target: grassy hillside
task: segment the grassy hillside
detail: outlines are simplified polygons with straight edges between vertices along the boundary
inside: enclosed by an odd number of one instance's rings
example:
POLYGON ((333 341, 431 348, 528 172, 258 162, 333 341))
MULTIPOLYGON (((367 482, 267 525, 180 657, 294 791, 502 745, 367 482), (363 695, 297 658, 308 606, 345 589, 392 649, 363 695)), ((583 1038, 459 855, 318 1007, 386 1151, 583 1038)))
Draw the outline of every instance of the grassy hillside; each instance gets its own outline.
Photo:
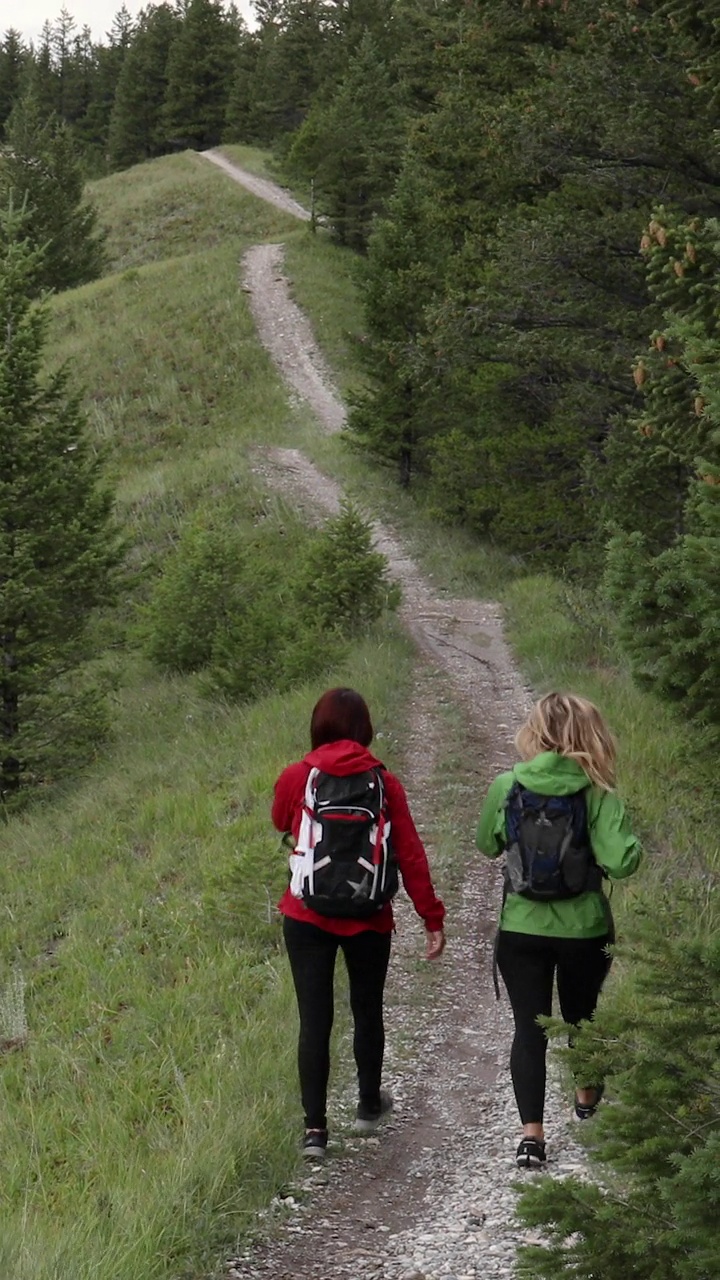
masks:
POLYGON ((230 244, 109 277, 55 300, 54 352, 79 370, 86 389, 91 428, 109 452, 109 465, 126 518, 131 522, 138 545, 149 551, 170 537, 199 500, 248 485, 247 447, 255 442, 276 443, 290 436, 299 410, 291 410, 270 361, 257 340, 246 296, 238 286, 237 245, 230 244))
POLYGON ((117 682, 114 739, 92 770, 61 798, 36 807, 4 828, 0 965, 0 1042, 28 1041, 1 1058, 2 1151, 0 1275, 18 1280, 146 1280, 189 1273, 218 1260, 289 1173, 301 1122, 296 1097, 293 1001, 272 906, 285 882, 285 857, 268 824, 272 782, 287 761, 305 751, 309 709, 327 683, 354 682, 366 691, 393 762, 412 654, 392 624, 351 649, 341 668, 294 692, 240 707, 204 699, 194 678, 162 677, 145 661, 134 638, 137 605, 154 581, 165 556, 200 506, 230 505, 240 524, 276 518, 293 538, 293 513, 264 496, 251 465, 250 449, 293 438, 303 427, 302 413, 290 404, 254 334, 246 297, 238 287, 238 258, 248 243, 299 233, 298 224, 274 214, 193 155, 159 161, 96 184, 94 194, 111 229, 110 247, 117 270, 103 280, 54 300, 52 362, 66 358, 85 389, 91 427, 103 447, 131 544, 127 598, 111 634, 117 682))
POLYGON ((89 184, 88 194, 98 208, 101 222, 107 232, 107 248, 110 271, 122 271, 151 262, 220 246, 233 246, 239 252, 250 244, 265 240, 278 240, 299 229, 296 220, 255 199, 198 154, 187 152, 180 155, 166 157, 89 184))

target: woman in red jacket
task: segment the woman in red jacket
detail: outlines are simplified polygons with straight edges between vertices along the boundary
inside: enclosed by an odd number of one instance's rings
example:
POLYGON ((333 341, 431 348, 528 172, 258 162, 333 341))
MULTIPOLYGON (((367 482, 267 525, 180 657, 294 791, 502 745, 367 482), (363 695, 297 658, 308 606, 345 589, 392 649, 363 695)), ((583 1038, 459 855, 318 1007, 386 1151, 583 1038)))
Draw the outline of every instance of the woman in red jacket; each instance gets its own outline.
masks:
MULTIPOLYGON (((348 972, 359 1092, 355 1130, 362 1134, 373 1133, 382 1115, 392 1107, 392 1097, 380 1088, 384 1049, 383 996, 394 923, 389 901, 363 919, 321 915, 288 888, 278 906, 284 917, 284 936, 294 981, 300 1018, 298 1065, 305 1120, 304 1155, 322 1158, 328 1139, 326 1105, 329 1070, 329 1045, 334 1012, 333 983, 336 954, 341 947, 348 972)), ((426 930, 428 960, 438 958, 444 949, 444 905, 434 892, 425 851, 411 816, 403 786, 368 749, 374 735, 369 710, 362 696, 349 688, 327 690, 313 709, 310 727, 311 751, 302 760, 287 767, 276 782, 271 821, 280 832, 292 834, 294 845, 298 842, 309 774, 314 768, 338 778, 380 769, 394 853, 404 885, 426 930)))

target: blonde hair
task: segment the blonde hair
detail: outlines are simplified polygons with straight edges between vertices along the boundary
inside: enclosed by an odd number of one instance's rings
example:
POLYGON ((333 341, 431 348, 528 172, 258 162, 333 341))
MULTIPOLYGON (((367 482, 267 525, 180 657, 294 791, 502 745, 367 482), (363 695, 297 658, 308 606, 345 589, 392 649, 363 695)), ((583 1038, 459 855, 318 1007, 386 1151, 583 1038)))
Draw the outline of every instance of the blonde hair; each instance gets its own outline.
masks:
POLYGON ((616 746, 614 738, 600 713, 593 703, 577 695, 553 692, 546 695, 535 704, 527 720, 516 735, 515 744, 522 758, 528 760, 543 751, 554 752, 577 762, 594 784, 607 791, 614 789, 616 769, 616 746))

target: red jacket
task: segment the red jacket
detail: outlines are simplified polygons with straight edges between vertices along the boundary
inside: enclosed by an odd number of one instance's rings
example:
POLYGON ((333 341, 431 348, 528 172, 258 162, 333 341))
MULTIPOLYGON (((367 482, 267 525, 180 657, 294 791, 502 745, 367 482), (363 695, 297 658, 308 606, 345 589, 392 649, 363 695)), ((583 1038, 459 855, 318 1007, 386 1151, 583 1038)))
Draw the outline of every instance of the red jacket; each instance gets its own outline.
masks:
MULTIPOLYGON (((404 886, 427 929, 436 932, 442 928, 445 910, 433 887, 426 854, 410 813, 404 788, 393 774, 385 770, 383 774, 388 811, 392 826, 392 842, 404 886)), ((287 767, 276 781, 272 809, 272 822, 279 831, 298 837, 308 775, 313 766, 335 776, 345 776, 382 766, 380 761, 361 745, 351 740, 340 740, 311 751, 302 760, 287 767)), ((351 935, 367 929, 388 933, 394 926, 391 903, 386 904, 369 919, 359 920, 321 916, 308 907, 304 901, 293 896, 288 888, 278 905, 281 912, 289 917, 312 924, 338 935, 351 935)))

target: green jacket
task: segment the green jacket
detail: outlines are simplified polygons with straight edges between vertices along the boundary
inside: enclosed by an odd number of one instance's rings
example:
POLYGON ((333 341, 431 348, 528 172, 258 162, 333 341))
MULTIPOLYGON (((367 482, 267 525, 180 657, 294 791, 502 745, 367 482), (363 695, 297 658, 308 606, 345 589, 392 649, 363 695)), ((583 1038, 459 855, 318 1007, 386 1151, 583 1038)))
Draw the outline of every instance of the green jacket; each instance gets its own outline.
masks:
MULTIPOLYGON (((637 869, 642 855, 639 843, 631 831, 624 807, 616 794, 591 785, 583 769, 574 760, 546 751, 498 776, 491 786, 482 809, 477 832, 477 846, 489 858, 497 858, 506 847, 505 802, 515 780, 530 790, 547 795, 567 795, 587 787, 588 824, 593 853, 598 863, 612 879, 621 879, 631 875, 637 869)), ((583 938, 600 936, 608 932, 608 911, 606 898, 599 892, 588 892, 571 899, 545 903, 532 901, 516 893, 509 893, 503 907, 500 924, 502 930, 548 936, 583 938)))

